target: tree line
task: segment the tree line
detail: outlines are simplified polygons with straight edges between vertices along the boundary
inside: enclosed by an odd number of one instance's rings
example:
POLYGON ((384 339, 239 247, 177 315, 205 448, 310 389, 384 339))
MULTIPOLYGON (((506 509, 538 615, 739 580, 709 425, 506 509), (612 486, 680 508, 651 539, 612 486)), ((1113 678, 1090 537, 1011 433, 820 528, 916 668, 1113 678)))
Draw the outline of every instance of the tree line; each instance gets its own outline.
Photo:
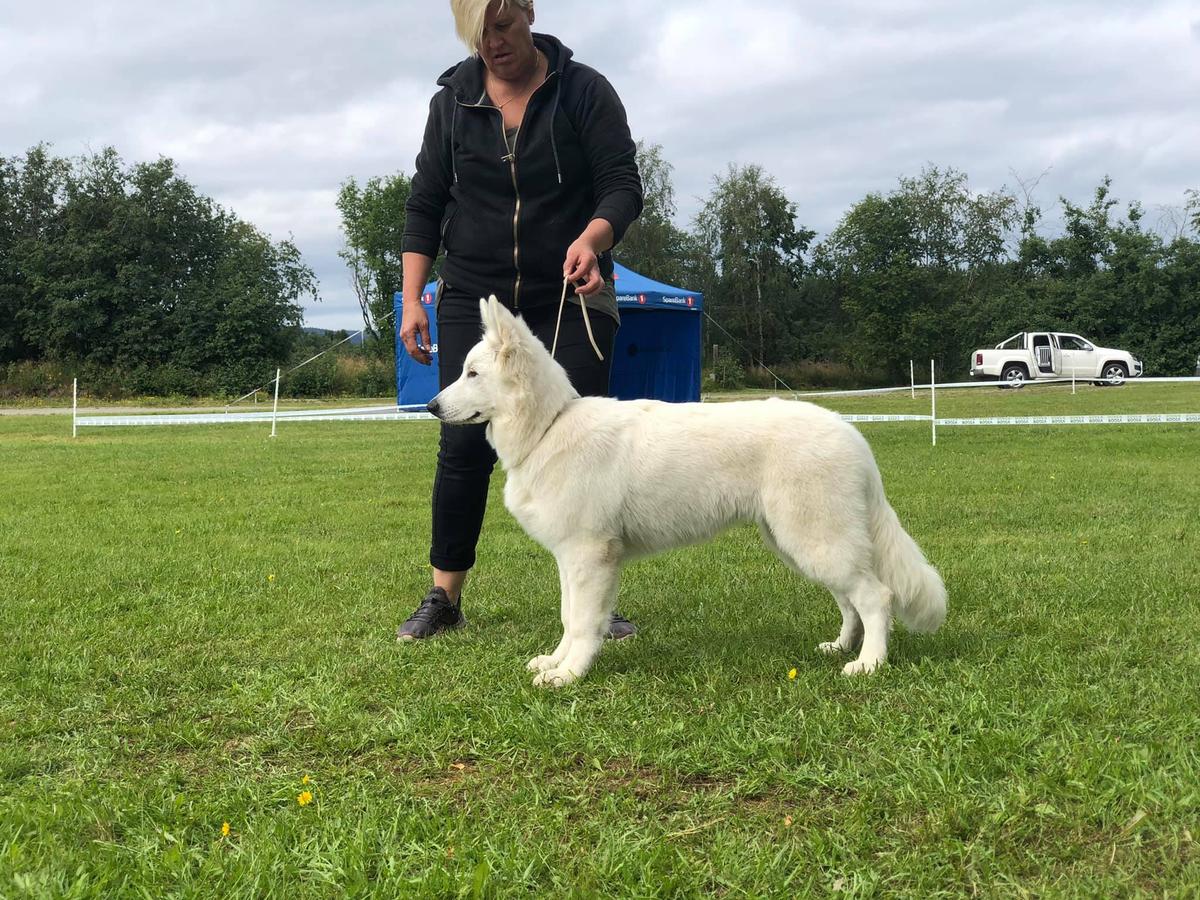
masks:
POLYGON ((785 367, 800 360, 829 363, 895 383, 907 377, 909 360, 936 360, 948 377, 967 376, 970 352, 1023 330, 1051 329, 1079 332, 1102 344, 1127 349, 1144 360, 1149 374, 1192 375, 1200 349, 1200 193, 1188 190, 1179 209, 1168 210, 1161 228, 1148 227, 1143 206, 1133 201, 1120 212, 1108 178, 1101 180, 1087 206, 1059 198, 1063 226, 1051 235, 1029 184, 1019 184, 1020 195, 1008 189, 972 192, 965 172, 929 167, 885 193, 870 193, 851 207, 829 234, 817 243, 813 231, 796 224, 797 205, 757 166, 732 167, 714 179, 713 190, 688 228, 677 226, 670 167, 658 147, 641 145, 639 154, 646 183, 648 213, 630 229, 617 255, 628 266, 705 293, 706 306, 720 328, 708 322, 705 344, 717 343, 746 367, 785 367))
MULTIPOLYGON (((1051 234, 1031 185, 1019 183, 1018 190, 972 191, 965 172, 934 167, 901 179, 891 192, 871 193, 853 205, 824 239, 798 221, 798 206, 759 165, 731 166, 713 179, 712 190, 691 222, 680 226, 671 167, 659 145, 638 143, 638 155, 645 191, 645 209, 614 253, 629 268, 705 295, 704 347, 719 346, 720 374, 731 382, 769 370, 802 380, 813 377, 815 363, 843 381, 896 381, 907 377, 909 361, 936 359, 948 377, 966 377, 970 352, 1023 330, 1069 330, 1140 355, 1153 375, 1192 374, 1200 347, 1200 193, 1192 189, 1169 217, 1170 233, 1148 226, 1142 206, 1134 201, 1119 212, 1109 178, 1103 179, 1086 205, 1059 198, 1063 225, 1051 234)), ((350 264, 366 322, 375 328, 392 309, 392 295, 399 287, 399 238, 410 181, 401 174, 344 184, 339 199, 346 237, 343 255, 350 264)))
POLYGON ((113 147, 75 159, 60 158, 39 144, 20 157, 0 158, 0 360, 10 374, 23 363, 56 363, 65 371, 88 374, 93 385, 115 383, 114 393, 230 393, 252 387, 286 358, 301 339, 302 299, 317 294, 316 277, 291 241, 275 241, 196 191, 168 159, 126 165, 113 147))
MULTIPOLYGON (((1030 186, 974 192, 964 172, 931 167, 854 203, 825 237, 799 223, 798 206, 759 165, 731 166, 716 177, 692 221, 680 224, 671 167, 659 145, 641 143, 637 151, 646 194, 645 210, 615 252, 618 260, 639 272, 705 294, 704 347, 719 346, 717 373, 726 384, 777 373, 797 387, 818 377, 843 382, 897 381, 907 376, 909 360, 937 359, 947 377, 965 376, 970 351, 1026 329, 1066 329, 1140 355, 1152 375, 1191 374, 1200 348, 1200 193, 1190 190, 1165 227, 1151 227, 1140 203, 1119 206, 1105 178, 1085 206, 1060 197, 1061 226, 1049 227, 1030 186)), ((302 299, 317 296, 315 276, 291 241, 274 241, 199 193, 167 159, 126 165, 112 148, 68 161, 38 145, 21 157, 0 160, 0 367, 49 362, 93 375, 115 372, 139 393, 235 392, 262 382, 275 367, 314 347, 300 332, 302 299)), ((393 293, 400 289, 400 243, 410 179, 399 173, 342 185, 337 200, 345 240, 342 250, 366 327, 379 349, 394 353, 393 293)), ((388 364, 381 363, 368 374, 373 385, 388 364)))

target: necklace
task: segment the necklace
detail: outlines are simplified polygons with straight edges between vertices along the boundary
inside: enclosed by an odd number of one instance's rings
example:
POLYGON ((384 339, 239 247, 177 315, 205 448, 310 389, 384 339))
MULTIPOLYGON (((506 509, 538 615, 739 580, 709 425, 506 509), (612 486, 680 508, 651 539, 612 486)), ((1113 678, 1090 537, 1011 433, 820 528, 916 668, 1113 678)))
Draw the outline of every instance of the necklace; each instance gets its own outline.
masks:
POLYGON ((522 90, 510 97, 502 103, 496 105, 497 110, 503 110, 505 106, 517 99, 528 94, 532 90, 534 86, 532 82, 536 82, 542 56, 541 50, 535 49, 535 65, 530 80, 522 90))

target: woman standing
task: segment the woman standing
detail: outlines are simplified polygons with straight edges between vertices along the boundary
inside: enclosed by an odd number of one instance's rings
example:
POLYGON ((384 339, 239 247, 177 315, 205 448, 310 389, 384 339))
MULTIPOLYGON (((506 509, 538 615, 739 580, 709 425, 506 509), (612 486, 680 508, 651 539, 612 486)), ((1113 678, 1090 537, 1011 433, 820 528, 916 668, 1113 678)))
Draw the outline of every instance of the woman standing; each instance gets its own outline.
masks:
MULTIPOLYGON (((493 294, 523 318, 544 344, 551 346, 565 278, 575 290, 563 315, 556 356, 581 396, 607 393, 612 345, 618 323, 610 250, 642 210, 642 188, 625 111, 612 86, 598 72, 573 60, 571 51, 553 36, 533 33, 533 0, 450 0, 458 34, 473 55, 439 77, 407 203, 403 248, 403 312, 400 335, 405 350, 419 363, 430 363, 428 318, 419 300, 440 246, 445 252, 437 298, 439 375, 443 389, 459 376, 466 353, 480 337, 479 298, 493 294), (579 298, 585 298, 592 334, 603 359, 592 348, 579 298)), ((461 591, 475 558, 495 456, 482 426, 443 426, 432 498, 431 589, 398 633, 400 640, 421 639, 462 625, 461 591)), ((637 629, 620 615, 614 615, 609 636, 628 637, 637 629)))

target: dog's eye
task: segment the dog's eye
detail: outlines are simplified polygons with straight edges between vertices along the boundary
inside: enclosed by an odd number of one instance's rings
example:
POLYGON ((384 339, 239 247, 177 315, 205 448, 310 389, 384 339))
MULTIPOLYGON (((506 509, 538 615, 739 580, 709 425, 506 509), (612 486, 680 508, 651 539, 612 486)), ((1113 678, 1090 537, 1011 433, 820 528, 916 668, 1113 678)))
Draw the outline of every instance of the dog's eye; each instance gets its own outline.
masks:
POLYGON ((477 376, 477 372, 474 370, 468 370, 467 375, 468 378, 473 378, 477 376))

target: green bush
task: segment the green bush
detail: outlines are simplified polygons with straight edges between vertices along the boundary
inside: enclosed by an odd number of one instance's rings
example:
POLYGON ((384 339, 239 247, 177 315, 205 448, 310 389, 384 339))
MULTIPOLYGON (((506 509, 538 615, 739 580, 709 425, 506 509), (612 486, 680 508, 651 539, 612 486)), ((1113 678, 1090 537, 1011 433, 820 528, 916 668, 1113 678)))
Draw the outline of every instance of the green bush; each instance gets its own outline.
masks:
POLYGON ((285 375, 281 382, 280 395, 296 398, 314 398, 334 395, 337 364, 337 357, 333 354, 326 354, 285 375))
POLYGON ((27 362, 8 363, 2 370, 3 377, 0 381, 0 399, 70 397, 72 374, 61 365, 53 362, 27 362))
POLYGON ((754 367, 746 372, 745 380, 746 386, 775 390, 851 389, 890 386, 900 386, 890 384, 884 372, 864 372, 842 363, 804 361, 796 363, 786 363, 772 366, 769 372, 766 368, 754 367))
POLYGON ((327 354, 307 363, 300 369, 285 375, 282 381, 281 394, 289 397, 315 399, 323 397, 386 397, 395 394, 394 364, 391 358, 356 351, 342 354, 327 354))
POLYGON ((179 365, 141 366, 130 369, 91 362, 69 365, 46 361, 12 363, 0 368, 0 399, 70 399, 72 378, 78 377, 80 393, 94 399, 116 400, 140 397, 189 397, 236 396, 253 386, 255 377, 261 384, 264 375, 248 366, 230 367, 206 374, 179 365))
POLYGON ((374 355, 357 355, 340 358, 338 367, 339 385, 343 393, 354 396, 371 397, 391 396, 395 394, 395 372, 393 359, 374 355))
POLYGON ((711 384, 720 389, 737 389, 746 385, 745 371, 739 362, 731 356, 720 356, 711 370, 711 384))
POLYGON ((196 396, 210 393, 208 387, 210 381, 195 371, 176 365, 165 365, 161 366, 145 366, 134 369, 124 380, 125 393, 135 396, 196 396))

